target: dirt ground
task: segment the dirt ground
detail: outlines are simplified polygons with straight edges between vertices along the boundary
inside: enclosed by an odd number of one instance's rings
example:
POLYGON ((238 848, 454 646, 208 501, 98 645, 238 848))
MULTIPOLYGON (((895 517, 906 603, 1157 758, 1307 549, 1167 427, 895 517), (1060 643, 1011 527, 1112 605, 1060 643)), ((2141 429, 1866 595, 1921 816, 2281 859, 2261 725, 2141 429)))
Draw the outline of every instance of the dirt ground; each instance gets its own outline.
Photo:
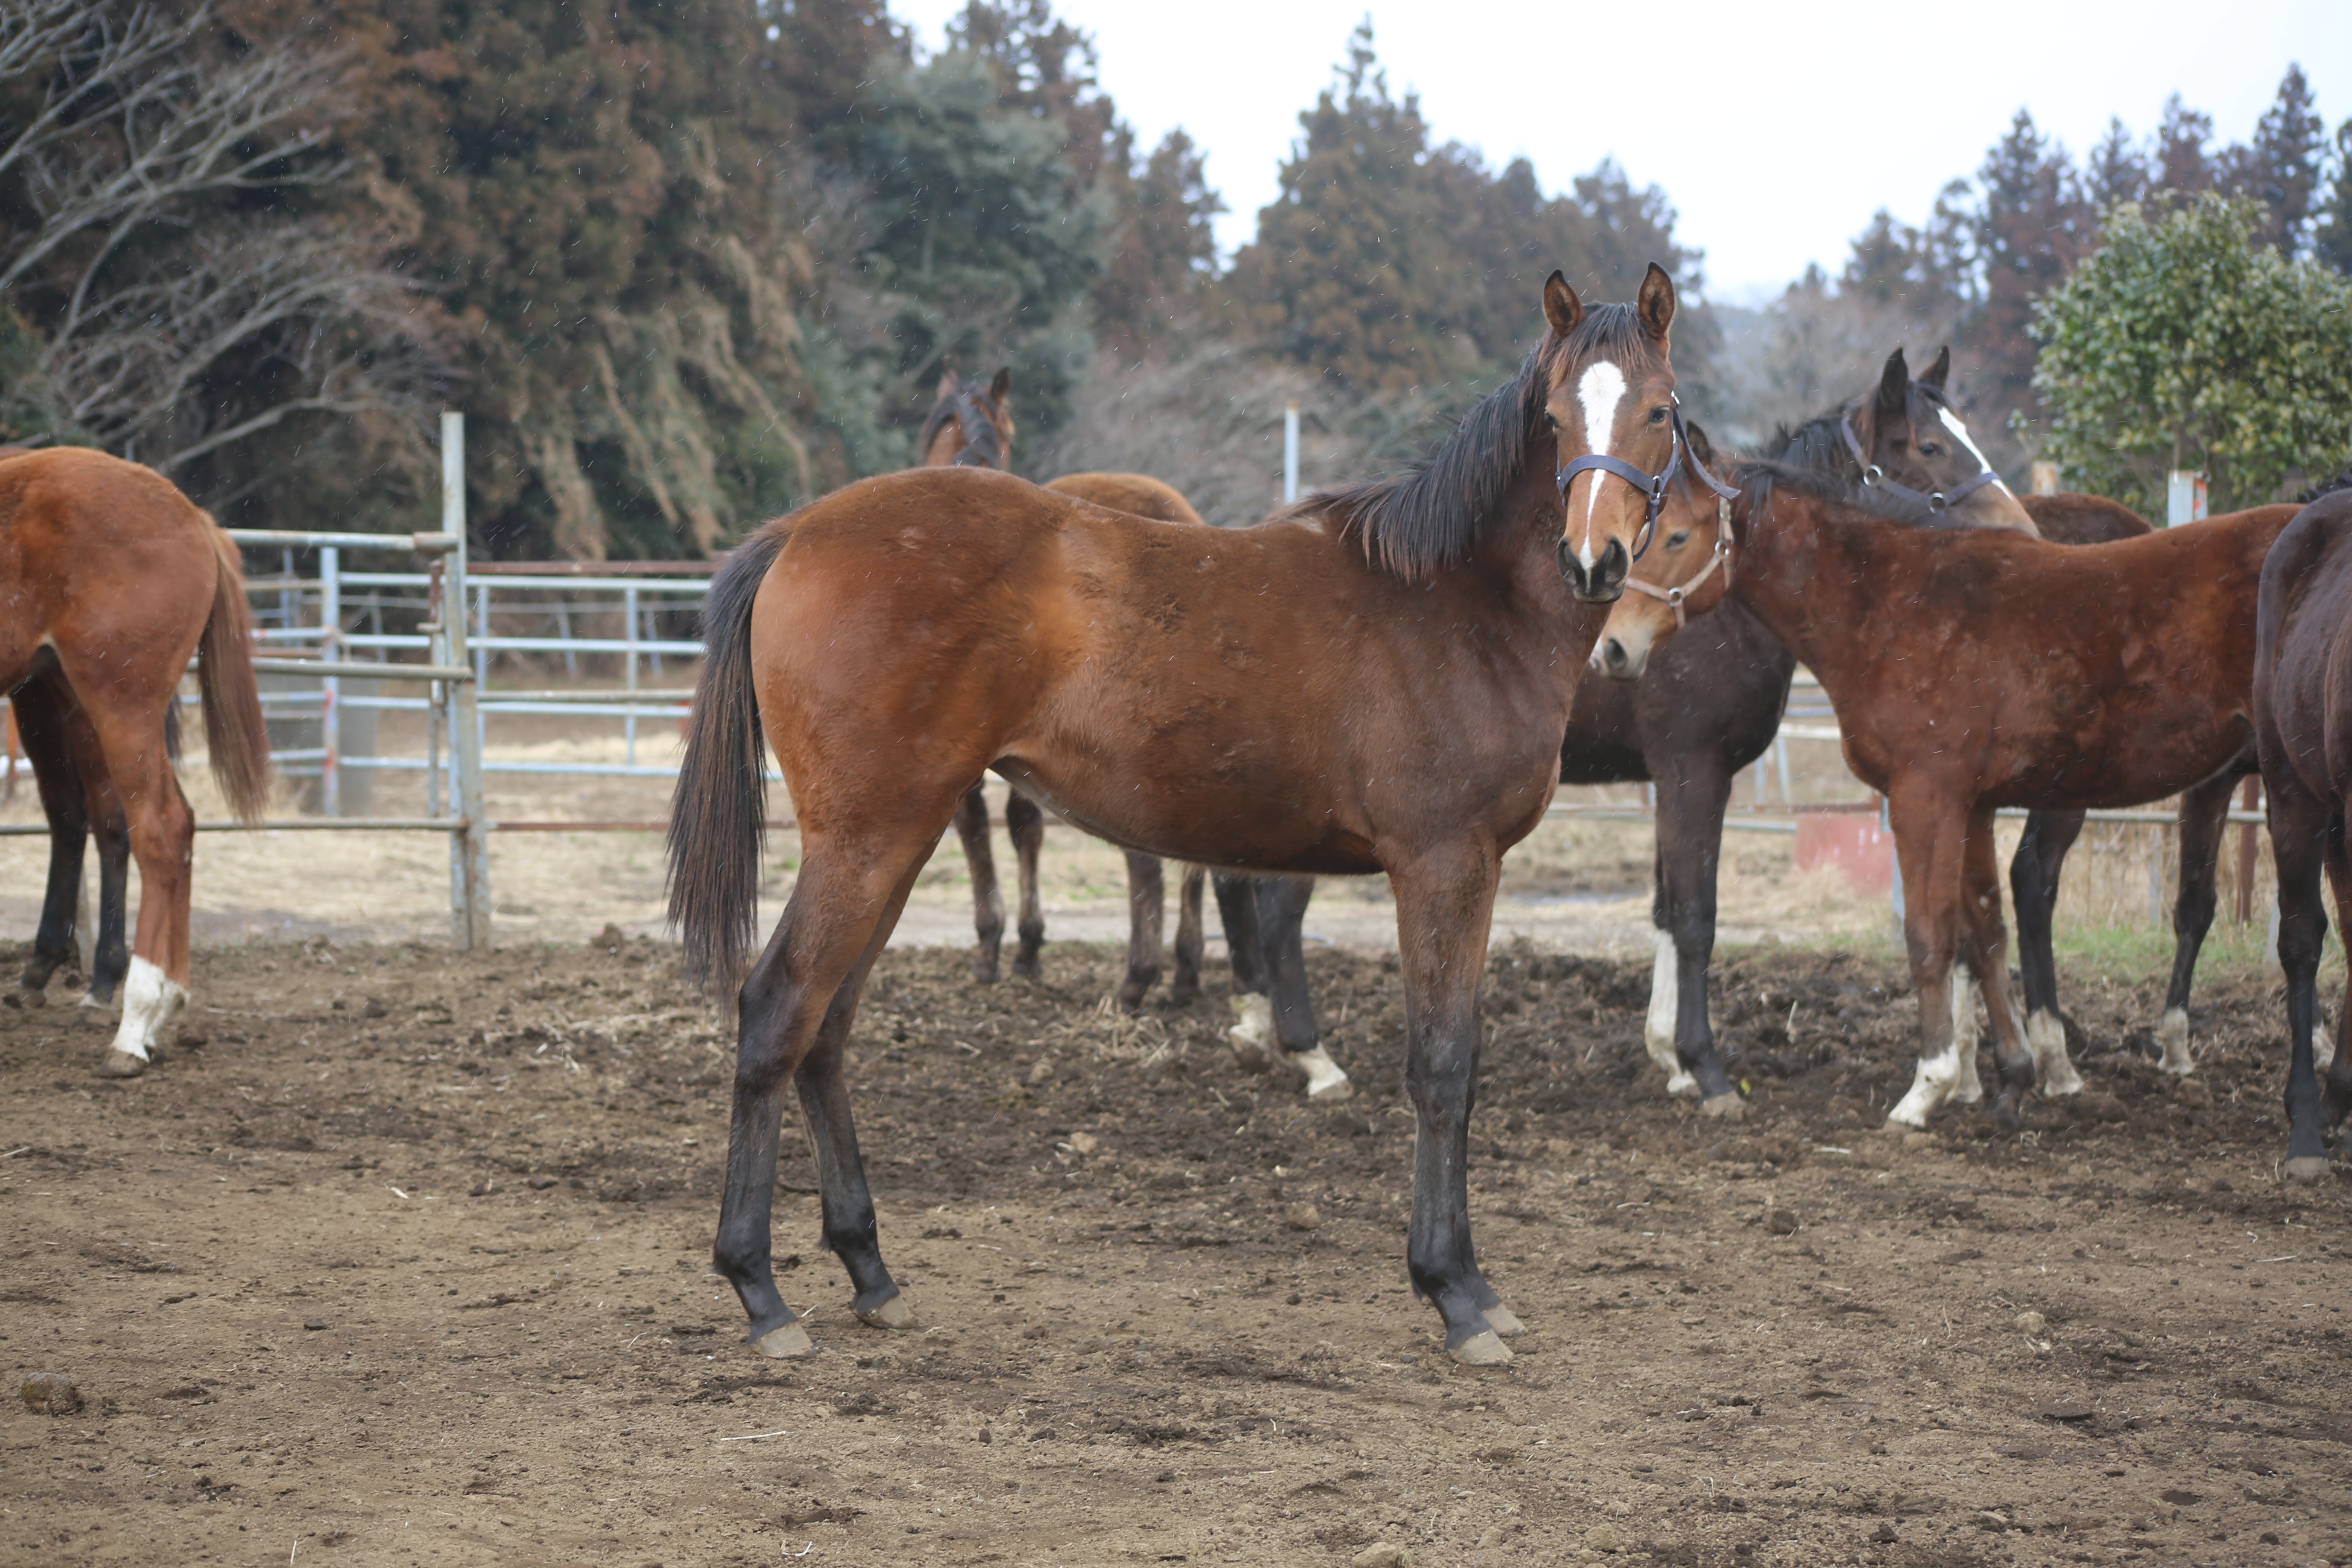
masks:
POLYGON ((1482 1258, 1529 1331, 1507 1369, 1456 1369, 1402 1270, 1410 1163, 1397 976, 1378 952, 1317 946, 1309 959, 1332 1046, 1362 1092, 1329 1108, 1235 1068, 1221 1039, 1224 995, 1127 1021, 1099 1005, 1117 978, 1110 950, 1055 946, 1045 981, 976 989, 950 948, 887 954, 857 1026, 853 1084, 890 1258, 923 1326, 890 1336, 848 1317, 845 1276, 821 1251, 805 1152, 788 1152, 775 1228, 791 1300, 816 1307, 817 1359, 769 1363, 740 1344, 741 1313, 706 1261, 722 1159, 730 1044, 657 942, 620 939, 491 951, 279 942, 199 949, 187 1030, 143 1079, 105 1082, 62 983, 47 1010, 0 1010, 0 1365, 75 1381, 78 1413, 0 1415, 0 1563, 1291 1563, 1519 1564, 1600 1561, 1685 1565, 2348 1563, 2342 1189, 2277 1183, 2280 1005, 2258 969, 2208 973, 2195 1013, 2200 1074, 2176 1089, 2152 1070, 2153 984, 2070 982, 2088 1094, 2000 1139, 1971 1111, 1905 1139, 1875 1130, 1907 1079, 1913 1005, 1890 961, 1765 949, 1718 968, 1723 1038, 1757 1111, 1730 1126, 1665 1101, 1638 1039, 1647 966, 1507 947, 1494 960, 1472 1184, 1482 1258))

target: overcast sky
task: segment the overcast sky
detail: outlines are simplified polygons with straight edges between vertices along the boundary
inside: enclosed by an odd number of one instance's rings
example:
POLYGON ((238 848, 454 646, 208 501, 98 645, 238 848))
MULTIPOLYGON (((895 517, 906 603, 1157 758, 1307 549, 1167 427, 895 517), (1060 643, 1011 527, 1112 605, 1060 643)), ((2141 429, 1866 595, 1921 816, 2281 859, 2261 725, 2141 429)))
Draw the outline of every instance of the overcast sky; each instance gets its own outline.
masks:
MULTIPOLYGON (((1967 5, 1728 5, 1699 0, 1669 6, 1414 3, 1369 6, 1392 90, 1416 90, 1436 136, 1478 146, 1496 165, 1524 153, 1549 192, 1612 155, 1636 183, 1662 185, 1680 215, 1677 235, 1704 250, 1710 294, 1731 303, 1767 298, 1814 260, 1833 271, 1876 207, 1918 223, 1948 179, 1972 174, 2021 105, 2078 155, 2104 134, 2110 114, 2146 137, 2172 90, 2213 117, 2218 141, 2246 139, 2291 60, 2303 64, 2330 132, 2352 111, 2352 5, 2346 0, 2248 0, 2105 5, 1981 0, 1967 5)), ((1217 230, 1226 254, 1254 234, 1255 211, 1276 195, 1277 168, 1367 7, 1360 0, 1057 0, 1056 10, 1097 38, 1102 83, 1146 147, 1180 124, 1206 150, 1208 175, 1232 208, 1217 230)), ((890 0, 929 48, 962 0, 890 0)))

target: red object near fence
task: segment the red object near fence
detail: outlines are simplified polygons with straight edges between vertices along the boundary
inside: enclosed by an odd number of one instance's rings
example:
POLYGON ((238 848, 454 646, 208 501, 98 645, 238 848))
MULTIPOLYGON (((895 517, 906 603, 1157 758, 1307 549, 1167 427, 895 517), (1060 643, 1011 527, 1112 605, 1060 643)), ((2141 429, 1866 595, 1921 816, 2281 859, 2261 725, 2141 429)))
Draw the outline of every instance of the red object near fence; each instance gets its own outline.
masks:
POLYGON ((1836 867, 1858 894, 1885 896, 1892 891, 1895 865, 1895 837, 1877 816, 1801 811, 1797 818, 1795 868, 1801 873, 1822 864, 1836 867))

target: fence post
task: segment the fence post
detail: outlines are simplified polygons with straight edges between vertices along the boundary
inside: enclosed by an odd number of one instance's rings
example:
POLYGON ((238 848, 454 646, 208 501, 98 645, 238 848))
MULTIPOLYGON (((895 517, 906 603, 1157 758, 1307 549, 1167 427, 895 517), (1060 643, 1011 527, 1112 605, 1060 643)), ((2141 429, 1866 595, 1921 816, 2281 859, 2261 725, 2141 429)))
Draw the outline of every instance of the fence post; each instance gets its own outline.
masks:
POLYGON ((1299 409, 1297 401, 1286 403, 1284 420, 1283 502, 1287 505, 1297 500, 1298 490, 1299 448, 1299 409))
POLYGON ((2054 495, 2059 493, 2059 466, 2053 460, 2038 459, 2031 463, 2030 468, 2032 493, 2038 495, 2054 495))
MULTIPOLYGON (((322 747, 320 806, 323 816, 341 816, 340 777, 340 677, 327 676, 321 681, 321 743, 322 747)), ((320 657, 331 663, 341 658, 341 632, 340 549, 326 545, 320 549, 320 657)))
POLYGON ((2207 477, 2200 470, 2176 470, 2168 471, 2167 526, 2175 526, 2203 520, 2208 514, 2207 477))
MULTIPOLYGON (((2238 878, 2235 899, 2235 919, 2239 924, 2252 923, 2253 909, 2253 891, 2257 857, 2256 828, 2252 824, 2241 825, 2237 860, 2238 878)), ((2245 812, 2256 811, 2261 805, 2261 779, 2251 775, 2244 781, 2242 805, 2245 812)))
MULTIPOLYGON (((478 682, 452 681, 449 731, 451 804, 464 825, 451 835, 453 938, 460 949, 488 948, 491 939, 485 805, 482 784, 478 682)), ((467 663, 466 571, 467 557, 464 458, 464 416, 446 411, 442 416, 443 531, 454 535, 455 547, 448 559, 444 621, 447 664, 467 663)))

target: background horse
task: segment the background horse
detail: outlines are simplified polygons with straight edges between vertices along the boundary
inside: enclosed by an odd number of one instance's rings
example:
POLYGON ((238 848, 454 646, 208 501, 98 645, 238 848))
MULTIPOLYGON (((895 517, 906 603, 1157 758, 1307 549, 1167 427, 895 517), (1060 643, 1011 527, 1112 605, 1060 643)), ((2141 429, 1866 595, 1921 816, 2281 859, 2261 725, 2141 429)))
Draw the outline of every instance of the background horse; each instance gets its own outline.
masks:
POLYGON ((2263 554, 2294 509, 2268 507, 2113 543, 2069 548, 1994 529, 1940 533, 1918 527, 1926 510, 1875 489, 1854 492, 1801 468, 1751 464, 1743 501, 1734 511, 1736 577, 1732 592, 1818 675, 1838 714, 1849 768, 1887 796, 1906 889, 1906 936, 1921 1005, 1922 1058, 1913 1089, 1890 1114, 1890 1123, 1916 1127, 1973 1072, 1955 1029, 1953 964, 1979 983, 1992 1021, 2000 1084, 1996 1117, 2014 1126, 2037 1074, 2058 1085, 2076 1078, 2062 1040, 2030 1051, 2006 985, 2006 939, 1993 857, 1993 810, 2003 805, 2068 809, 2144 805, 2240 768, 2252 738, 2252 593, 2263 554))
POLYGON ((83 847, 72 808, 93 798, 118 810, 143 885, 119 1029, 100 1069, 115 1077, 142 1072, 158 1036, 186 1004, 193 818, 170 760, 178 682, 197 652, 211 767, 232 809, 246 822, 257 821, 268 799, 268 747, 251 662, 249 618, 236 550, 215 521, 152 470, 92 450, 55 447, 0 461, 0 595, 13 609, 0 627, 0 689, 10 692, 52 823, 52 869, 40 932, 21 988, 31 993, 72 955, 72 921, 83 847))
POLYGON ((973 776, 990 765, 1105 837, 1160 855, 1270 872, 1389 875, 1396 898, 1407 1014, 1407 1083, 1417 1127, 1409 1277, 1443 1316, 1448 1353, 1467 1363, 1502 1362, 1517 1322, 1476 1266, 1470 1231, 1465 1166, 1479 1045, 1477 1000, 1501 854, 1540 821, 1556 783, 1558 743, 1592 640, 1654 511, 1622 471, 1664 474, 1680 455, 1668 342, 1675 290, 1653 267, 1635 306, 1585 309, 1557 272, 1544 289, 1549 332, 1509 384, 1483 401, 1430 459, 1388 479, 1312 496, 1258 529, 1204 530, 1128 517, 985 471, 928 469, 860 482, 761 531, 730 555, 708 598, 706 660, 671 828, 672 908, 695 971, 732 976, 757 918, 763 730, 792 790, 801 826, 801 863, 789 905, 742 990, 727 1185, 713 1258, 738 1291, 763 1353, 807 1354, 811 1342, 774 1285, 770 1226, 784 1081, 797 1087, 819 1166, 825 1241, 849 1269, 861 1321, 902 1327, 911 1317, 882 1259, 841 1067, 860 991, 920 870, 973 776))
POLYGON ((2291 1137, 2284 1173, 2298 1181, 2315 1181, 2329 1170, 2324 1128, 2352 1111, 2352 987, 2340 1016, 2323 1100, 2316 1075, 2313 1036, 2318 1010, 2315 979, 2327 925, 2318 887, 2324 864, 2336 902, 2339 933, 2352 931, 2352 853, 2347 844, 2347 802, 2352 799, 2352 479, 2347 477, 2296 514, 2270 552, 2260 578, 2253 689, 2255 727, 2278 881, 2279 958, 2285 973, 2291 1053, 2284 1097, 2291 1137))

